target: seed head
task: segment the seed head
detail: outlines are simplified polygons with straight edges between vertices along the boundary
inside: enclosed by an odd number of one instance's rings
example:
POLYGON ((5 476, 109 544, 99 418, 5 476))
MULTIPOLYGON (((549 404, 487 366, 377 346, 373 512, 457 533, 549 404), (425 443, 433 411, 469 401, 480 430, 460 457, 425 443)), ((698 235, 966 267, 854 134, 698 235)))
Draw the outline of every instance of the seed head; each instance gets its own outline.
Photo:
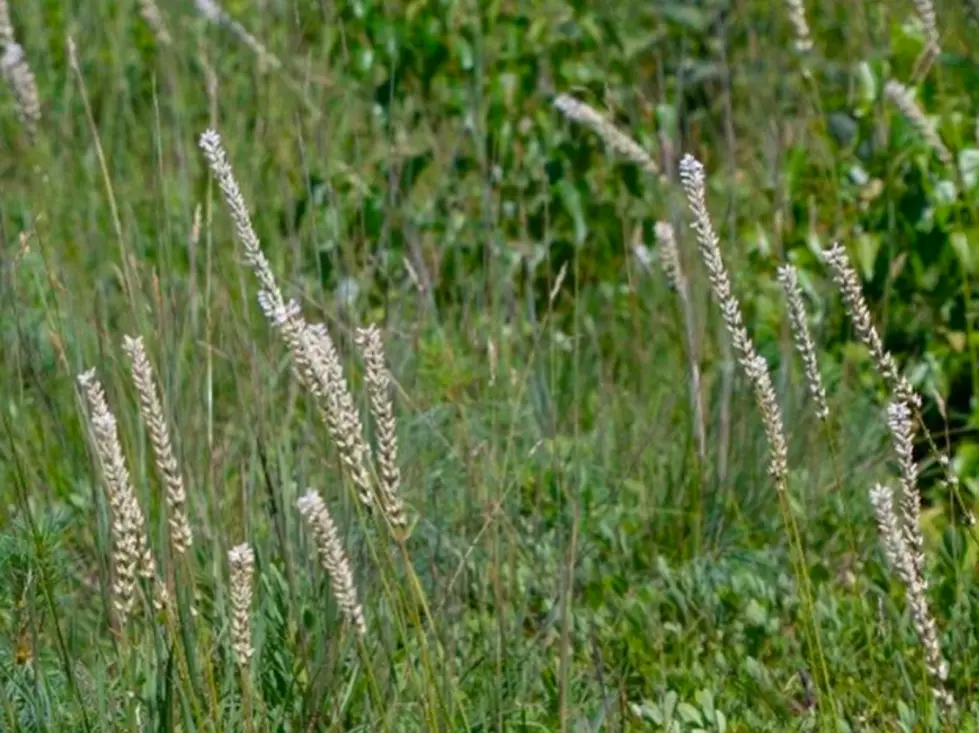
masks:
POLYGON ((247 667, 254 652, 252 645, 251 622, 252 588, 254 569, 254 553, 247 543, 232 548, 228 553, 230 573, 231 637, 232 647, 237 663, 242 668, 247 667))
POLYGON ((338 531, 326 506, 319 494, 310 489, 298 502, 299 511, 313 532, 320 559, 330 578, 334 596, 343 615, 350 622, 361 637, 366 635, 366 624, 362 607, 358 599, 352 571, 346 553, 341 544, 338 531))

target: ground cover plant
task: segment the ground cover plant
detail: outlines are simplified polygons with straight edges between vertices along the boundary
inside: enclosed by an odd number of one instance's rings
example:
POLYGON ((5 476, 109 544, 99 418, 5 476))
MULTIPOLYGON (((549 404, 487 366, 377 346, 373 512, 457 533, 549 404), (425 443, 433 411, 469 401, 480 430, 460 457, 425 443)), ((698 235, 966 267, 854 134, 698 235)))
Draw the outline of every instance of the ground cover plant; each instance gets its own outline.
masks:
POLYGON ((975 502, 979 367, 975 285, 979 216, 979 57, 974 48, 975 3, 717 0, 606 3, 424 1, 403 4, 282 0, 76 2, 0 0, 0 731, 966 731, 979 729, 975 502))

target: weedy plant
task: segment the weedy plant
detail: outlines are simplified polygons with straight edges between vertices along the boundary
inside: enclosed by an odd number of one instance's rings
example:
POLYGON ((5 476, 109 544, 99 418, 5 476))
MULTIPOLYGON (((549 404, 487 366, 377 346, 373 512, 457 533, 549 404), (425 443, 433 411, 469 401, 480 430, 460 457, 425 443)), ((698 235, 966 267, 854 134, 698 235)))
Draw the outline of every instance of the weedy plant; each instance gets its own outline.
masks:
MULTIPOLYGON (((922 648, 933 691, 947 721, 956 720, 955 700, 945 687, 949 668, 943 657, 936 623, 928 607, 924 539, 921 527, 921 498, 917 485, 918 468, 914 456, 912 408, 920 412, 923 402, 885 348, 871 317, 857 275, 840 243, 823 252, 859 338, 866 344, 879 374, 896 397, 888 410, 888 421, 900 470, 900 515, 895 510, 892 490, 879 484, 870 490, 870 501, 876 513, 881 541, 891 566, 906 588, 907 601, 922 648)), ((824 656, 807 558, 789 494, 788 453, 782 414, 765 359, 758 352, 746 328, 742 310, 726 268, 706 203, 706 180, 703 165, 689 154, 679 164, 679 175, 690 209, 693 228, 712 291, 739 361, 753 390, 769 445, 769 472, 780 500, 785 526, 792 543, 794 568, 805 606, 804 620, 809 623, 811 665, 822 673, 819 689, 832 709, 837 705, 832 699, 834 687, 824 656)), ((788 264, 779 269, 779 280, 785 293, 788 315, 818 418, 825 422, 830 414, 795 268, 788 264)), ((641 164, 645 157, 637 143, 582 103, 560 97, 554 105, 570 119, 588 125, 616 151, 635 151, 628 155, 641 164)), ((901 84, 890 82, 886 92, 922 134, 945 165, 951 165, 951 156, 901 84)), ((657 240, 664 269, 686 309, 689 298, 685 278, 678 274, 678 259, 672 227, 657 224, 657 240)), ((924 13, 923 17, 934 22, 934 10, 924 13)), ((647 172, 657 173, 655 168, 643 165, 647 172)), ((791 7, 793 16, 801 8, 791 7)))

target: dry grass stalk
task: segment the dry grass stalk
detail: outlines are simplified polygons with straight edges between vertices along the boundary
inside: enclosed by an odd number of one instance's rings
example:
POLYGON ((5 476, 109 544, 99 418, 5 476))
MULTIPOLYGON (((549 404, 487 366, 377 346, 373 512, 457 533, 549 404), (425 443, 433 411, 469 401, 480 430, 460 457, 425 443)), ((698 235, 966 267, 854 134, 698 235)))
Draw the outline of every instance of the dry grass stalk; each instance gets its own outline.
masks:
POLYGON ((936 12, 932 0, 914 0, 914 6, 924 32, 926 43, 925 54, 932 57, 937 56, 940 52, 940 34, 938 29, 936 12))
MULTIPOLYGON (((631 246, 632 252, 636 262, 641 269, 648 273, 652 271, 654 259, 651 250, 644 243, 644 234, 641 226, 635 226, 633 234, 633 241, 631 246)), ((668 272, 666 277, 670 278, 668 272)), ((664 264, 664 272, 666 268, 664 264)))
POLYGON ((920 525, 920 494, 917 483, 918 471, 913 455, 914 445, 914 424, 911 412, 906 402, 895 401, 889 405, 887 423, 892 435, 893 447, 898 460, 901 477, 901 525, 905 545, 912 559, 916 572, 923 577, 925 566, 924 540, 920 525))
POLYGON ((172 38, 170 34, 165 20, 155 0, 139 0, 140 14, 150 29, 157 41, 161 46, 168 47, 172 46, 172 38))
POLYGON ((900 373, 892 355, 884 347, 883 342, 873 323, 869 308, 863 295, 859 276, 850 263, 845 249, 837 242, 829 249, 823 252, 824 259, 832 270, 832 276, 842 295, 845 307, 859 339, 865 344, 878 371, 898 401, 907 403, 917 409, 921 407, 921 398, 915 392, 909 381, 900 373))
POLYGON ((679 293, 687 292, 687 282, 681 264, 673 226, 666 221, 656 221, 654 228, 654 233, 658 248, 661 266, 672 288, 679 293))
POLYGON ((202 216, 202 207, 200 203, 195 205, 190 233, 188 239, 190 251, 195 251, 198 245, 200 240, 202 216))
POLYGON ((170 608, 171 602, 169 592, 163 580, 157 579, 155 583, 155 595, 153 601, 154 608, 157 613, 162 613, 170 608))
POLYGON ((902 572, 902 567, 905 562, 906 548, 904 544, 904 539, 893 504, 893 493, 892 488, 878 484, 870 492, 870 499, 875 513, 880 537, 887 561, 894 572, 902 572))
POLYGON ((795 34, 795 39, 794 43, 797 51, 800 53, 808 53, 812 48, 813 44, 809 26, 807 19, 805 6, 802 0, 786 0, 789 19, 795 34))
POLYGON ((27 61, 23 47, 16 40, 10 16, 7 0, 0 0, 0 72, 7 81, 15 98, 17 113, 29 136, 34 137, 41 116, 40 101, 35 77, 27 61))
MULTIPOLYGON (((220 136, 216 131, 208 130, 200 137, 200 146, 220 187, 232 217, 236 236, 244 251, 246 263, 253 269, 259 281, 261 289, 277 310, 282 308, 285 303, 272 270, 261 248, 260 242, 253 228, 248 208, 227 158, 220 136)), ((298 324, 300 320, 298 314, 291 321, 298 324)))
POLYGON ((246 542, 233 548, 227 553, 230 569, 231 641, 237 665, 242 668, 247 667, 254 653, 252 644, 251 623, 252 590, 254 570, 254 553, 246 542))
POLYGON ((398 528, 404 528, 406 524, 404 506, 400 495, 401 477, 398 459, 398 445, 395 420, 391 395, 391 380, 387 367, 380 330, 373 324, 367 328, 358 330, 357 339, 366 367, 365 379, 377 435, 377 464, 380 476, 379 495, 385 516, 392 525, 398 528))
POLYGON ((278 69, 282 67, 282 62, 225 10, 213 0, 195 0, 196 6, 199 13, 212 24, 228 29, 242 43, 255 53, 259 59, 260 69, 278 69))
POLYGON ((609 120, 588 104, 567 94, 561 94, 554 101, 555 107, 570 120, 589 127, 614 151, 637 165, 650 175, 659 176, 659 168, 651 156, 634 140, 620 130, 609 120))
POLYGON ((907 603, 910 609, 915 629, 923 648, 927 670, 933 679, 933 693, 945 712, 952 711, 955 700, 945 687, 948 668, 942 654, 936 622, 930 611, 927 599, 928 584, 926 574, 923 533, 921 529, 920 496, 917 484, 918 468, 913 456, 914 440, 914 422, 908 402, 897 400, 889 404, 887 420, 898 461, 901 478, 900 512, 895 511, 892 489, 878 485, 871 492, 871 501, 877 516, 878 526, 888 561, 905 585, 907 603))
POLYGON ((171 542, 176 554, 184 554, 192 544, 192 535, 187 512, 187 498, 182 476, 173 450, 169 431, 155 381, 153 370, 146 353, 142 338, 133 338, 126 336, 123 346, 131 362, 131 374, 139 397, 141 414, 149 432, 157 468, 163 478, 166 493, 171 542))
POLYGON ((14 32, 8 4, 7 0, 0 0, 0 45, 6 46, 11 43, 15 42, 14 32))
POLYGON ((789 317, 797 350, 802 358, 809 391, 815 403, 817 417, 821 420, 826 420, 830 417, 826 393, 822 382, 815 348, 809 328, 808 320, 796 269, 790 265, 782 265, 778 271, 778 279, 785 293, 788 305, 789 317))
POLYGON ((297 503, 300 512, 312 530, 320 557, 321 563, 329 575, 334 596, 343 615, 354 627, 361 638, 366 635, 366 624, 362 607, 358 599, 352 571, 345 551, 342 546, 336 526, 323 500, 315 490, 309 490, 297 503))
POLYGON ((113 601, 122 625, 133 610, 137 573, 148 579, 156 579, 155 563, 147 541, 144 515, 134 494, 118 434, 116 419, 109 409, 104 390, 93 369, 80 375, 78 380, 88 402, 90 410, 90 424, 97 453, 99 457, 112 516, 113 563, 115 574, 113 585, 113 601))
POLYGON ((701 255, 707 270, 712 289, 741 365, 754 389, 756 401, 761 412, 770 452, 769 471, 779 492, 786 493, 788 489, 788 454, 781 412, 766 361, 757 351, 745 326, 739 302, 733 293, 732 285, 721 255, 718 237, 713 227, 706 204, 706 185, 703 165, 688 153, 680 162, 680 177, 694 221, 692 226, 696 234, 701 255))
POLYGON ((311 324, 304 331, 304 348, 309 357, 313 375, 309 382, 313 384, 312 391, 326 407, 324 415, 330 431, 339 448, 340 454, 353 480, 362 503, 369 508, 375 505, 375 488, 367 467, 370 455, 361 418, 355 405, 346 380, 337 350, 325 324, 311 324))
POLYGON ((220 137, 214 130, 208 130, 201 136, 200 145, 223 194, 233 220, 236 237, 244 250, 246 263, 253 269, 260 284, 259 303, 267 319, 281 335, 292 355, 295 374, 299 380, 312 394, 343 461, 353 480, 362 503, 369 508, 374 506, 374 489, 367 466, 369 455, 360 420, 352 399, 335 346, 325 326, 308 324, 302 316, 298 304, 284 299, 252 225, 248 209, 225 153, 220 137))
POLYGON ((895 80, 889 80, 885 86, 885 95, 898 109, 907 120, 919 133, 936 154, 944 165, 949 166, 953 163, 951 154, 945 145, 934 126, 917 103, 910 89, 895 80))
POLYGON ((668 280, 678 296, 683 316, 687 346, 691 396, 694 413, 694 433, 700 460, 705 462, 707 453, 705 417, 699 360, 697 330, 692 302, 690 297, 688 281, 683 270, 673 226, 664 220, 655 223, 654 232, 657 242, 661 265, 668 280))
POLYGON ((938 635, 937 625, 930 611, 927 599, 927 585, 923 574, 919 571, 913 550, 906 544, 906 534, 895 510, 892 489, 878 484, 869 494, 876 515, 880 536, 889 564, 905 585, 906 602, 910 610, 914 626, 924 651, 926 666, 933 679, 933 693, 945 711, 951 711, 954 706, 954 699, 945 686, 949 667, 943 657, 938 635))

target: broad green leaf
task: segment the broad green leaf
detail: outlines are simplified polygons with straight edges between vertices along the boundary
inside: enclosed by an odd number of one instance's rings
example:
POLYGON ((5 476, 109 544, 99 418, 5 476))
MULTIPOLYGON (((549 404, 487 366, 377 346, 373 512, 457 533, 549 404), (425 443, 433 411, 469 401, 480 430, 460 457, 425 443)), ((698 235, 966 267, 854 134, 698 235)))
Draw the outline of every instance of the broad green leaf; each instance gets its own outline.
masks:
POLYGON ((955 252, 961 266, 966 273, 971 274, 975 273, 975 261, 971 245, 969 239, 965 233, 961 231, 955 231, 950 234, 949 239, 951 246, 955 252))
POLYGON ((700 726, 703 725, 703 719, 699 710, 694 706, 686 702, 681 702, 677 707, 677 712, 681 719, 686 723, 700 726))

